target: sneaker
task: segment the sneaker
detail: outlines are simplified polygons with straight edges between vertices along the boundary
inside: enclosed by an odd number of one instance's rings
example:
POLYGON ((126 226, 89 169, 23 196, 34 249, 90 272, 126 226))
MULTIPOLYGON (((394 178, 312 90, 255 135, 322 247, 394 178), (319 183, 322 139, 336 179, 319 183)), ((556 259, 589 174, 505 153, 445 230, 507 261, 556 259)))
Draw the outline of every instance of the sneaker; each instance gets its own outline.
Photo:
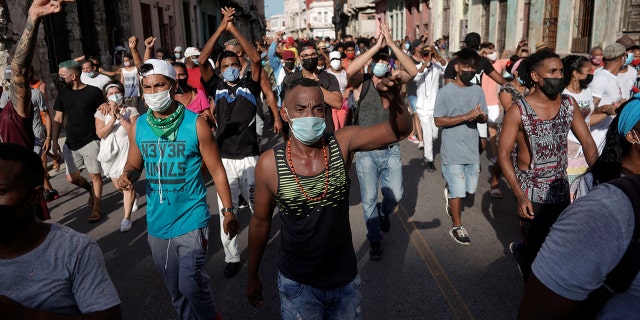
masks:
POLYGON ((444 189, 445 205, 446 214, 451 218, 452 217, 451 208, 449 202, 449 193, 448 188, 445 187, 444 189))
POLYGON ((382 259, 381 241, 371 241, 370 244, 370 250, 369 252, 370 260, 374 261, 378 261, 382 259))
POLYGON ((414 135, 410 135, 407 139, 409 141, 415 143, 419 143, 419 141, 414 135))
POLYGON ((436 170, 436 168, 433 162, 431 161, 429 162, 427 162, 426 166, 426 170, 429 172, 435 172, 436 170))
POLYGON ((418 147, 419 150, 423 150, 424 148, 424 144, 423 142, 419 142, 418 147))
POLYGON ((135 196, 131 212, 135 212, 139 209, 138 202, 140 196, 138 195, 140 194, 135 193, 135 196))
POLYGON ((379 201, 376 205, 376 209, 378 213, 378 216, 380 224, 380 230, 385 233, 389 232, 390 230, 390 221, 388 215, 383 214, 381 210, 381 204, 379 201))
POLYGON ((224 277, 227 278, 231 278, 237 274, 240 270, 241 265, 240 262, 230 262, 228 263, 227 263, 225 268, 224 271, 224 277))
POLYGON ((120 231, 123 232, 129 231, 132 227, 132 221, 129 219, 123 219, 121 223, 120 231))
POLYGON ((462 226, 459 227, 455 227, 451 229, 449 233, 452 238, 458 243, 464 245, 468 245, 470 244, 470 240, 466 229, 462 226))
POLYGON ((44 195, 46 202, 50 202, 59 198, 60 196, 56 189, 52 189, 50 190, 46 190, 44 191, 44 195))
POLYGON ((250 207, 249 206, 247 202, 241 194, 239 197, 238 205, 238 209, 242 209, 250 207))

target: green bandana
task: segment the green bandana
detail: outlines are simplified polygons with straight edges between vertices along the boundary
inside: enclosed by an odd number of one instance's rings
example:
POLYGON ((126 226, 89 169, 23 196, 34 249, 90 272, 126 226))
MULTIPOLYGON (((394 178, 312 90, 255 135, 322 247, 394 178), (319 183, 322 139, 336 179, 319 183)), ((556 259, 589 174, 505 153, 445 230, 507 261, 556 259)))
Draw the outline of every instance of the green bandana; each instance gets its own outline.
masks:
POLYGON ((148 123, 154 134, 160 138, 166 139, 174 142, 177 137, 177 130, 181 123, 184 117, 186 108, 182 104, 178 102, 178 107, 175 112, 168 117, 163 119, 160 119, 155 117, 152 110, 148 109, 146 118, 148 123))

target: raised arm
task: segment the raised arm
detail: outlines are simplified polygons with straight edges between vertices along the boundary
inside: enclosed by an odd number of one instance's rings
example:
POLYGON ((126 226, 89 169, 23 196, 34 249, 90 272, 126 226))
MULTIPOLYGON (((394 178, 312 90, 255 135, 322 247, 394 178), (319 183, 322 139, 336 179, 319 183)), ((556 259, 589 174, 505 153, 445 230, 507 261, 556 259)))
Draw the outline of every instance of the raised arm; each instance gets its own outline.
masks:
MULTIPOLYGON (((389 45, 389 46, 397 59, 403 67, 400 71, 401 79, 402 83, 407 83, 412 80, 418 74, 417 68, 415 64, 409 55, 403 53, 401 49, 397 46, 393 45, 389 45)), ((387 43, 393 43, 388 24, 385 22, 380 24, 380 29, 381 33, 384 37, 387 43)))
POLYGON ((152 58, 152 50, 155 44, 156 38, 155 38, 151 36, 151 37, 146 38, 144 41, 145 48, 144 59, 143 61, 146 61, 152 58))
POLYGON ((218 28, 214 33, 209 39, 201 51, 198 61, 202 79, 205 82, 209 81, 214 75, 213 65, 212 67, 208 62, 208 60, 211 56, 215 47, 215 45, 219 38, 226 29, 229 22, 232 21, 235 10, 234 8, 228 8, 226 7, 221 9, 223 14, 223 18, 218 28))
POLYGON ((12 72, 12 76, 10 82, 10 99, 17 113, 23 117, 29 117, 32 113, 33 109, 31 105, 31 88, 28 82, 27 76, 28 70, 33 58, 35 43, 40 24, 40 20, 44 16, 61 11, 63 1, 35 0, 29 8, 24 30, 17 44, 13 59, 11 64, 12 72))
POLYGON ((252 73, 251 71, 252 80, 258 82, 260 81, 262 67, 260 55, 255 48, 238 30, 235 26, 231 20, 227 25, 227 29, 231 34, 239 43, 242 47, 248 56, 251 61, 252 73))
POLYGON ((134 61, 134 65, 139 68, 139 67, 143 62, 141 59, 139 52, 137 48, 139 41, 139 39, 135 36, 131 36, 128 40, 128 45, 130 49, 134 61))
POLYGON ((351 78, 355 74, 360 73, 360 70, 365 66, 368 61, 370 61, 377 52, 386 45, 385 39, 382 33, 381 33, 378 38, 374 47, 364 53, 357 56, 354 60, 350 62, 348 67, 346 71, 347 73, 347 79, 351 78))

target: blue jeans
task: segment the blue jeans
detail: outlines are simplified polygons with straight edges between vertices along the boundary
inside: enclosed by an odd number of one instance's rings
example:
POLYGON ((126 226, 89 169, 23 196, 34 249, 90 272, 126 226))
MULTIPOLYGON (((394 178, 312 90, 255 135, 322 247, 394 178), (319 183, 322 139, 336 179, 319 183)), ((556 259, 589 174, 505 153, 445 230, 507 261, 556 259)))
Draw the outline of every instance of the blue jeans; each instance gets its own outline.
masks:
POLYGON ((148 235, 148 241, 154 262, 164 279, 172 299, 172 303, 178 314, 180 319, 214 319, 218 314, 210 287, 210 279, 205 269, 206 263, 208 236, 208 227, 197 229, 180 236, 169 239, 161 239, 148 235))
POLYGON ((408 95, 407 98, 410 107, 412 111, 412 113, 415 113, 417 109, 417 96, 413 95, 408 95))
POLYGON ((281 315, 283 320, 295 320, 299 319, 310 320, 340 320, 361 319, 361 296, 360 291, 361 279, 358 274, 353 281, 341 287, 330 290, 323 290, 311 286, 305 285, 290 279, 279 273, 278 278, 278 286, 281 302, 281 315))
POLYGON ((378 198, 378 186, 379 184, 383 196, 380 215, 390 215, 402 197, 403 194, 402 179, 402 167, 399 146, 398 144, 393 144, 386 148, 372 151, 357 152, 355 157, 357 173, 360 185, 362 206, 363 206, 364 217, 368 231, 367 238, 370 241, 381 241, 382 238, 376 205, 378 198))

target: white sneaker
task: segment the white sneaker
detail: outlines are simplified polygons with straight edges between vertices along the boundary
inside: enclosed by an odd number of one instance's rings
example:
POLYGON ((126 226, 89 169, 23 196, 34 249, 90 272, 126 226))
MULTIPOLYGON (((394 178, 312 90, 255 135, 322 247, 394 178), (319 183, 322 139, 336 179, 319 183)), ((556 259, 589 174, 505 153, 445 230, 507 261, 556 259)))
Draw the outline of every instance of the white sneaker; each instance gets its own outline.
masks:
POLYGON ((138 202, 139 196, 136 192, 132 208, 132 213, 137 211, 139 209, 138 202))
POLYGON ((120 231, 123 232, 129 231, 132 227, 132 221, 129 219, 123 219, 121 223, 120 231))

